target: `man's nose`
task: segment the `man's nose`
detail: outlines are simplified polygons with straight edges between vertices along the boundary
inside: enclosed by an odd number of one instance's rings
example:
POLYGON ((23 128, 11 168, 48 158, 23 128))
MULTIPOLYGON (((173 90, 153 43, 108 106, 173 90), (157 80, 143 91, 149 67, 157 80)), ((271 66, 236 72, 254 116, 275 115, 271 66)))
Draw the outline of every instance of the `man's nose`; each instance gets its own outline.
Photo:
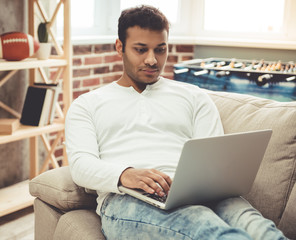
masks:
POLYGON ((145 64, 148 65, 152 66, 156 64, 157 62, 156 58, 155 57, 154 51, 149 51, 147 54, 146 58, 145 59, 145 64))

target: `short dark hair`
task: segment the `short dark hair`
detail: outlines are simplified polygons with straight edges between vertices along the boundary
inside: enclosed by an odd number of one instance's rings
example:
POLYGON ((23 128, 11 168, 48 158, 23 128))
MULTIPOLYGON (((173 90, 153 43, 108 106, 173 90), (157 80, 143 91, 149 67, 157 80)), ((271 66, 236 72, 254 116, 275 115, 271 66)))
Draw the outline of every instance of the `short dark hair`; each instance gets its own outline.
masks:
POLYGON ((130 27, 139 26, 140 28, 158 31, 166 30, 169 34, 169 23, 167 19, 163 13, 158 9, 152 6, 144 5, 139 6, 123 10, 118 20, 118 36, 123 45, 123 53, 125 48, 127 29, 130 27))

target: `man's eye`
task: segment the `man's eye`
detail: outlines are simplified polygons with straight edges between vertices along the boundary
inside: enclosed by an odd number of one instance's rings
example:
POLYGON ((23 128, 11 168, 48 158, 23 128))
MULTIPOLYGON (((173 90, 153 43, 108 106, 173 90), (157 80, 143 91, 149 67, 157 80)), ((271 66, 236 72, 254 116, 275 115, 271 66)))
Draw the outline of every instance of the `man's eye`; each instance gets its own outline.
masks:
POLYGON ((146 48, 135 48, 136 51, 141 54, 145 53, 147 50, 146 48))
POLYGON ((166 52, 166 48, 156 48, 155 51, 155 53, 161 54, 166 52))

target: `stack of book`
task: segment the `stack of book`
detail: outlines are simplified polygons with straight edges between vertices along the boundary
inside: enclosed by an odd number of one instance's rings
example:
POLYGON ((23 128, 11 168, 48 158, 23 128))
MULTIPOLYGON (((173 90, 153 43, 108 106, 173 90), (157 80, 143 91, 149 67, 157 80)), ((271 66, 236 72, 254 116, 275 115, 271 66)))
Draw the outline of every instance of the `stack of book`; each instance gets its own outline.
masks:
POLYGON ((20 124, 19 119, 9 118, 1 118, 0 121, 0 134, 11 134, 16 130, 17 130, 20 124))
POLYGON ((28 87, 23 107, 21 116, 20 123, 24 125, 39 126, 44 126, 52 123, 54 119, 55 115, 55 107, 58 100, 58 96, 60 92, 60 86, 57 84, 36 83, 32 86, 28 87))

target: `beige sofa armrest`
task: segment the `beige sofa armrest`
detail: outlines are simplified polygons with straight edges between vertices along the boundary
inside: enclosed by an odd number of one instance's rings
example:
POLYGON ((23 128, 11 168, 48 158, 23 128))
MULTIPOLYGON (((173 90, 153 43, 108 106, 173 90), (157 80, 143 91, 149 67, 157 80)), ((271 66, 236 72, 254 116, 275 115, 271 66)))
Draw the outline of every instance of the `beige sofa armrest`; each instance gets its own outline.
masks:
POLYGON ((295 229, 296 223, 296 185, 295 183, 289 198, 285 209, 280 222, 279 224, 279 228, 286 233, 286 236, 291 239, 296 239, 296 227, 295 229))
POLYGON ((95 195, 86 193, 85 189, 75 184, 72 180, 70 172, 69 167, 61 167, 61 168, 50 170, 41 174, 30 181, 29 186, 30 194, 51 205, 63 211, 67 211, 75 209, 95 209, 97 205, 95 195))

